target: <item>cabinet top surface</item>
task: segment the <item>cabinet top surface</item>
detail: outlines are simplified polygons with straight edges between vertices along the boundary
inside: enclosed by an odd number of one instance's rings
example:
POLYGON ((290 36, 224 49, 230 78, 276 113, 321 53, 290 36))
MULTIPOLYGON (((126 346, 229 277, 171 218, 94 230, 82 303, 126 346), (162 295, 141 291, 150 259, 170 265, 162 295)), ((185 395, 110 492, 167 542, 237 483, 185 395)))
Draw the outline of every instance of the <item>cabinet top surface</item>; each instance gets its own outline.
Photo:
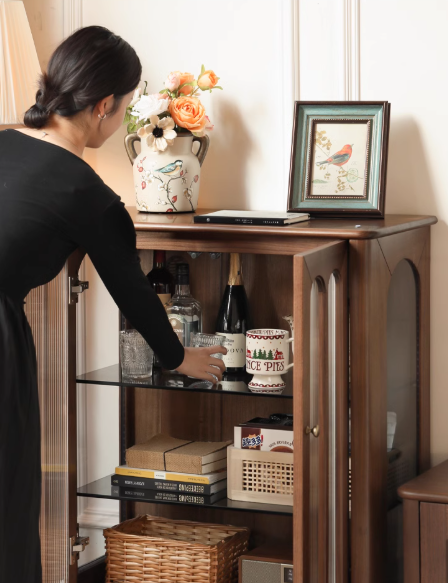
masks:
POLYGON ((427 502, 448 504, 448 459, 446 461, 423 473, 407 483, 399 487, 398 492, 402 498, 427 502))
MULTIPOLYGON (((136 231, 173 232, 188 234, 200 233, 228 234, 281 235, 288 237, 324 237, 340 239, 374 239, 435 224, 437 220, 436 216, 414 215, 388 215, 383 219, 351 219, 314 219, 293 225, 276 227, 237 225, 197 224, 193 222, 194 213, 164 214, 154 214, 138 212, 136 207, 127 207, 135 226, 136 231)), ((198 209, 195 214, 213 213, 213 209, 198 209)))

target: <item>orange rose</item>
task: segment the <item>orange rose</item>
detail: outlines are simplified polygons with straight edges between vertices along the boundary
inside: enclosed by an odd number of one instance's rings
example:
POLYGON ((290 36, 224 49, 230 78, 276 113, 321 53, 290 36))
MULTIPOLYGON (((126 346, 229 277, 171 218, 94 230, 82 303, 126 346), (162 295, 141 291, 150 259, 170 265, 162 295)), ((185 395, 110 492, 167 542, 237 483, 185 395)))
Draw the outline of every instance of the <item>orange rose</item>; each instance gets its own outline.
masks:
MULTIPOLYGON (((180 87, 185 83, 190 83, 194 81, 194 75, 190 73, 186 72, 183 73, 179 71, 175 71, 176 74, 179 75, 180 81, 179 87, 180 87)), ((192 94, 193 88, 191 85, 189 85, 182 88, 178 91, 179 94, 188 95, 192 94)))
POLYGON ((198 81, 198 85, 201 90, 207 90, 212 88, 216 86, 217 83, 219 78, 216 75, 212 70, 207 70, 199 77, 198 81))
POLYGON ((169 111, 173 119, 178 126, 185 128, 194 133, 202 133, 204 132, 207 121, 205 114, 205 110, 200 100, 195 97, 183 96, 172 100, 169 106, 169 111))

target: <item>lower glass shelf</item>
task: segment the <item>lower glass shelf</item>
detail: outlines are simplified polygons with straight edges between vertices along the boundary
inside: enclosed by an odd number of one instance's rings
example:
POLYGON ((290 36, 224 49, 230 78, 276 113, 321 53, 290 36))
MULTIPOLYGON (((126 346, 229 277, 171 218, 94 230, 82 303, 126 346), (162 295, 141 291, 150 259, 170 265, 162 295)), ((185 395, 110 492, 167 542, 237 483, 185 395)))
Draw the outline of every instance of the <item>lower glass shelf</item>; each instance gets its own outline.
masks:
POLYGON ((139 502, 144 502, 160 504, 172 504, 198 506, 218 509, 243 511, 283 515, 292 515, 293 511, 293 507, 289 506, 255 503, 235 501, 225 498, 213 504, 189 502, 182 502, 166 500, 147 500, 123 493, 118 494, 114 492, 111 482, 111 475, 90 483, 78 488, 77 492, 78 496, 101 498, 139 502))

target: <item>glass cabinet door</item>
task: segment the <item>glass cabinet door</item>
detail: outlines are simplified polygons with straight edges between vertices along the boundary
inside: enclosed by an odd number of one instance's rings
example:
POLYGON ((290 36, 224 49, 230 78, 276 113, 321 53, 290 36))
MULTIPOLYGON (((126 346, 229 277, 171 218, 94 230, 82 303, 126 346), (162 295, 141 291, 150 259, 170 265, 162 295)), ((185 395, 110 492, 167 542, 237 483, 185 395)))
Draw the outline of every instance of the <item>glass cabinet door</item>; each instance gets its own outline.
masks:
POLYGON ((348 485, 348 399, 347 274, 347 242, 334 242, 319 246, 313 250, 294 257, 294 271, 295 303, 294 307, 295 331, 294 413, 295 425, 295 444, 294 557, 295 572, 300 583, 345 583, 347 579, 348 485))
POLYGON ((36 348, 38 368, 38 382, 41 425, 42 493, 40 522, 41 556, 44 581, 67 581, 75 583, 77 579, 77 557, 72 555, 71 548, 77 537, 77 513, 76 478, 77 456, 76 431, 76 343, 76 302, 70 294, 70 280, 76 277, 83 254, 77 251, 71 256, 58 276, 46 285, 33 289, 26 298, 25 311, 31 327, 36 348))

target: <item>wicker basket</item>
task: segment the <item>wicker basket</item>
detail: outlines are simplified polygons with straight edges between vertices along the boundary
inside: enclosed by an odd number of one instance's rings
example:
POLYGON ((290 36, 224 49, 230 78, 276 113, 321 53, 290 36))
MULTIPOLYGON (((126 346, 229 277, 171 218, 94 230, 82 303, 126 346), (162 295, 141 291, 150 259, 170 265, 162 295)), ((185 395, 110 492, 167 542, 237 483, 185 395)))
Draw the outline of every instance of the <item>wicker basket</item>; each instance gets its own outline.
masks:
POLYGON ((229 499, 241 501, 286 505, 293 505, 293 453, 273 452, 268 452, 251 449, 240 449, 230 446, 227 451, 228 457, 227 469, 228 475, 228 489, 227 494, 229 499))
POLYGON ((141 515, 103 531, 106 543, 106 583, 238 583, 238 557, 248 549, 249 529, 230 526, 173 520, 145 515, 141 515))

